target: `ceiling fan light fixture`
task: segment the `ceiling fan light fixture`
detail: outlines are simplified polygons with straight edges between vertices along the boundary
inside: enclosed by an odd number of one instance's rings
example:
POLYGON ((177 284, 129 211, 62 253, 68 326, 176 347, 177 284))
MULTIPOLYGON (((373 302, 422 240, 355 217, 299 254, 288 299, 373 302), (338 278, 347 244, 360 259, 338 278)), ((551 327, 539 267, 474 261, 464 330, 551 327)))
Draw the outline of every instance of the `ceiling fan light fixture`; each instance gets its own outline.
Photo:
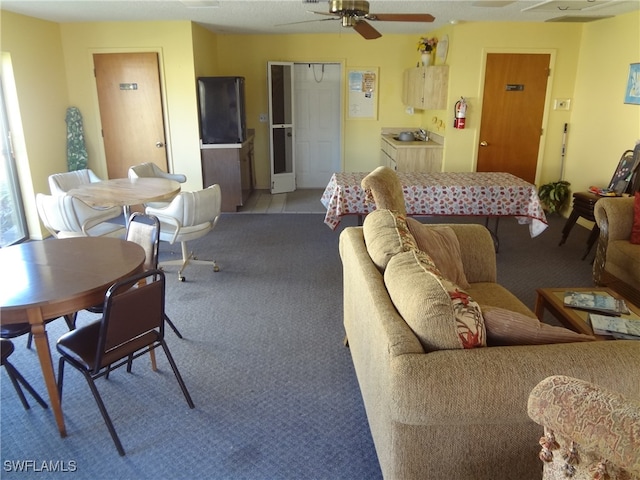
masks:
POLYGON ((343 27, 353 27, 356 23, 357 19, 353 16, 349 15, 350 16, 345 16, 341 17, 341 23, 343 27))

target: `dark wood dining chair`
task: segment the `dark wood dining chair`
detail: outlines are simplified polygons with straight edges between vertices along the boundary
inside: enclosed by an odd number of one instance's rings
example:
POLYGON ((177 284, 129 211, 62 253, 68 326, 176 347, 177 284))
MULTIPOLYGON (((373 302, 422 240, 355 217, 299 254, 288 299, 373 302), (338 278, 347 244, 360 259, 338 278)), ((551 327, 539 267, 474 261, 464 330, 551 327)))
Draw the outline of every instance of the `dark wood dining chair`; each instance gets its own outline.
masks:
POLYGON ((20 385, 21 384, 42 407, 46 409, 49 408, 47 404, 33 388, 29 383, 8 359, 10 355, 14 352, 15 347, 11 341, 3 338, 4 339, 0 339, 1 361, 1 365, 4 366, 7 373, 25 409, 30 409, 30 406, 20 385))
POLYGON ((126 455, 94 381, 125 365, 130 373, 132 360, 157 348, 162 347, 189 407, 194 409, 194 404, 164 339, 165 277, 161 270, 154 269, 130 277, 111 286, 105 295, 104 312, 101 319, 64 334, 57 342, 57 350, 61 356, 59 361, 58 376, 58 390, 62 402, 64 367, 67 363, 82 373, 88 384, 115 445, 120 455, 126 455))

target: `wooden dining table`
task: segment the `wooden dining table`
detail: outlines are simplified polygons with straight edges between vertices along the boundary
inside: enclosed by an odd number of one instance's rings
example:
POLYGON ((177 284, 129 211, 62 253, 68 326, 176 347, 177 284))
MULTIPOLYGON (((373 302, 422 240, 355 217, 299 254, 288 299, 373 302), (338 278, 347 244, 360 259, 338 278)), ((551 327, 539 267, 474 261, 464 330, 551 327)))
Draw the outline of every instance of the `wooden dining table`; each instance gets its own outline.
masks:
POLYGON ((179 193, 181 189, 180 183, 173 180, 156 177, 143 177, 139 178, 117 178, 84 184, 68 191, 66 194, 79 198, 93 207, 109 207, 118 206, 123 207, 126 220, 130 217, 130 206, 153 202, 169 201, 179 193))
POLYGON ((30 323, 42 372, 59 432, 64 437, 66 433, 46 328, 47 321, 102 303, 107 289, 115 282, 128 277, 143 270, 145 255, 143 248, 136 243, 110 237, 78 237, 63 239, 50 239, 19 244, 0 249, 0 264, 3 274, 0 278, 0 324, 30 323))

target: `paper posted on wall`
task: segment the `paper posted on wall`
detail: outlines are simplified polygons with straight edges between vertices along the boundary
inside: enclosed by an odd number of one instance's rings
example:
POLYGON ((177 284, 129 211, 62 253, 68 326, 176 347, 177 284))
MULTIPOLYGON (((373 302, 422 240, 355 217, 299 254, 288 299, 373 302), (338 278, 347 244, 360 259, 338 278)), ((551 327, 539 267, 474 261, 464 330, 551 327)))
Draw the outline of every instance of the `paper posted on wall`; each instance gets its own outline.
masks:
POLYGON ((597 312, 609 315, 618 316, 622 314, 629 314, 630 312, 624 300, 616 298, 605 292, 584 292, 566 291, 564 298, 564 305, 568 307, 589 311, 597 312))

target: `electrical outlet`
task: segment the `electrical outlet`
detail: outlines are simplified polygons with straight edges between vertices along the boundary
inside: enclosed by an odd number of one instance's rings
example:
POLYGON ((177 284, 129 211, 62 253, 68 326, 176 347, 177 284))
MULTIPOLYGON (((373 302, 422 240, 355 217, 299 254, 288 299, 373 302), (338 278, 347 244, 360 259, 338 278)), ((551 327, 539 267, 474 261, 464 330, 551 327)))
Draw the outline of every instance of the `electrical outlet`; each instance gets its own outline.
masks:
POLYGON ((554 110, 570 110, 570 106, 571 100, 569 99, 555 99, 554 102, 554 110))
POLYGON ((268 121, 268 117, 266 113, 261 113, 259 116, 259 122, 264 123, 266 123, 268 121))

